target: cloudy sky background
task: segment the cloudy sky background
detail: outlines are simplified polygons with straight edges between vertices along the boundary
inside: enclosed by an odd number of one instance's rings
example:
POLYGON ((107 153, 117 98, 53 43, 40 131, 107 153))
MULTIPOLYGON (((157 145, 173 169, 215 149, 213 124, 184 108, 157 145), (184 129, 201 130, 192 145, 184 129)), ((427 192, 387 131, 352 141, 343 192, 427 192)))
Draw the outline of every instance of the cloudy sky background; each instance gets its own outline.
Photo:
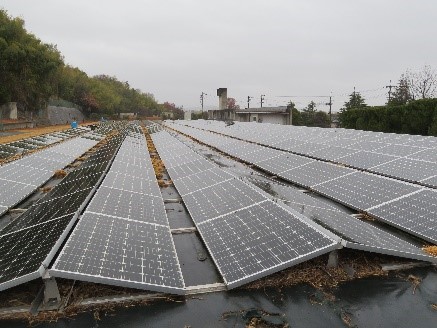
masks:
POLYGON ((217 88, 228 87, 228 97, 235 97, 240 107, 245 107, 247 96, 252 96, 251 107, 259 107, 260 94, 266 95, 266 105, 284 105, 291 99, 302 109, 312 100, 319 104, 318 109, 329 110, 324 104, 332 91, 335 111, 341 107, 355 87, 372 106, 385 104, 390 79, 395 84, 406 69, 418 70, 426 64, 437 70, 437 0, 408 1, 404 0, 299 0, 233 0, 214 1, 208 0, 130 0, 126 1, 104 0, 37 0, 0 0, 0 8, 6 9, 11 16, 19 16, 25 20, 27 29, 46 43, 56 44, 70 65, 79 67, 89 75, 108 74, 129 82, 131 86, 153 94, 159 102, 169 101, 188 109, 200 109, 200 92, 206 92, 205 108, 218 107, 217 88))

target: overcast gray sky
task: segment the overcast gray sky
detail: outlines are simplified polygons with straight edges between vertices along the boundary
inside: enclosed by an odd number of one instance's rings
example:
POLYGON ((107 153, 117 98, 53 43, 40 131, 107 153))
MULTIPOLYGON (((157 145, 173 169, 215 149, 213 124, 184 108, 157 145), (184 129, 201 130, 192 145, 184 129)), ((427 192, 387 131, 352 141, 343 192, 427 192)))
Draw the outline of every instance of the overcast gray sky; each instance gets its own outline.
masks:
POLYGON ((437 0, 431 0, 268 0, 224 0, 220 1, 202 0, 128 0, 124 1, 106 0, 0 0, 0 7, 6 9, 11 16, 19 16, 25 20, 27 29, 45 42, 57 45, 68 64, 78 67, 90 75, 105 74, 116 76, 120 80, 129 82, 131 86, 153 94, 159 102, 169 101, 188 109, 200 109, 200 92, 206 92, 205 107, 218 106, 217 87, 228 87, 228 97, 234 97, 242 108, 246 105, 247 96, 254 96, 250 107, 259 107, 260 94, 266 94, 266 105, 284 105, 291 99, 302 109, 311 99, 320 104, 317 109, 327 110, 326 99, 314 96, 328 96, 332 92, 335 110, 339 109, 355 86, 371 105, 384 104, 390 79, 395 83, 406 69, 418 70, 426 64, 437 69, 437 0))

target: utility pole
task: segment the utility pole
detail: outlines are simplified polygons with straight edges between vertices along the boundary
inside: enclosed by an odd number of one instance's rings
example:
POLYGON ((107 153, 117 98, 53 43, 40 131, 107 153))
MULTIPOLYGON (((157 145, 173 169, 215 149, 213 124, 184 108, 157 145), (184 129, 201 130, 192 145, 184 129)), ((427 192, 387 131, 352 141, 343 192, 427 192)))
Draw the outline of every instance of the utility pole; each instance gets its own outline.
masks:
POLYGON ((201 92, 200 99, 202 111, 202 117, 203 119, 203 115, 204 101, 204 96, 208 94, 205 94, 207 93, 201 92))
POLYGON ((330 123, 332 123, 332 91, 329 97, 329 102, 324 105, 329 105, 329 113, 330 123))
POLYGON ((260 99, 261 109, 263 107, 264 99, 265 95, 261 95, 261 101, 260 99))
POLYGON ((391 100, 391 89, 395 87, 396 86, 391 85, 392 83, 391 79, 390 82, 388 86, 385 87, 389 89, 388 94, 389 103, 391 100))
POLYGON ((247 107, 249 110, 250 106, 250 101, 253 97, 248 96, 247 99, 247 107))

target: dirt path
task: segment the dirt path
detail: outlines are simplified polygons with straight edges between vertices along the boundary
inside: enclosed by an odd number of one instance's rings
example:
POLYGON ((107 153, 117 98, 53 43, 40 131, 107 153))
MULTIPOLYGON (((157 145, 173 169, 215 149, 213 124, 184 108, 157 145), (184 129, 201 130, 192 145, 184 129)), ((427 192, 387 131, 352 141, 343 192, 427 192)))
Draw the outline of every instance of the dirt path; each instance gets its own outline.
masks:
POLYGON ((11 130, 6 132, 16 133, 18 133, 17 134, 5 136, 0 136, 0 144, 7 143, 39 135, 64 130, 70 128, 70 127, 69 123, 68 125, 62 125, 50 126, 31 128, 11 130))

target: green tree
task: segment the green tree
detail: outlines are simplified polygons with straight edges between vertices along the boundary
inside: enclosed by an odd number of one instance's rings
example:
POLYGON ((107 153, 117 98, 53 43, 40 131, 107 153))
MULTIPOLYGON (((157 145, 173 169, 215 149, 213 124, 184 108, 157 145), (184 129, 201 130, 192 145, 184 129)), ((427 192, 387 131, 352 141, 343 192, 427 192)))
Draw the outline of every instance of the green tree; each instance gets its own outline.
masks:
POLYGON ((387 104, 390 105, 404 105, 406 104, 413 99, 408 82, 408 80, 405 75, 402 75, 394 91, 391 96, 391 98, 388 102, 387 104))
POLYGON ((9 17, 5 10, 0 9, 0 104, 11 101, 18 102, 19 107, 29 110, 34 110, 38 109, 46 102, 53 92, 53 82, 55 78, 58 67, 63 64, 62 58, 56 46, 43 43, 33 35, 27 32, 22 19, 9 17))
POLYGON ((314 101, 312 101, 306 106, 308 107, 304 108, 301 114, 302 125, 307 126, 314 126, 314 120, 316 111, 317 113, 316 106, 316 105, 314 101))
POLYGON ((291 110, 292 116, 292 125, 298 125, 296 126, 302 125, 302 121, 301 114, 295 106, 295 105, 291 100, 287 105, 287 109, 290 110, 291 110))
POLYGON ((354 92, 350 94, 349 99, 340 110, 338 117, 341 126, 347 128, 355 128, 356 121, 353 117, 353 113, 349 113, 350 111, 355 110, 360 110, 366 108, 367 106, 364 99, 359 92, 354 92))
POLYGON ((326 128, 329 127, 330 127, 330 120, 329 115, 325 112, 321 111, 317 111, 314 116, 313 126, 326 128))

